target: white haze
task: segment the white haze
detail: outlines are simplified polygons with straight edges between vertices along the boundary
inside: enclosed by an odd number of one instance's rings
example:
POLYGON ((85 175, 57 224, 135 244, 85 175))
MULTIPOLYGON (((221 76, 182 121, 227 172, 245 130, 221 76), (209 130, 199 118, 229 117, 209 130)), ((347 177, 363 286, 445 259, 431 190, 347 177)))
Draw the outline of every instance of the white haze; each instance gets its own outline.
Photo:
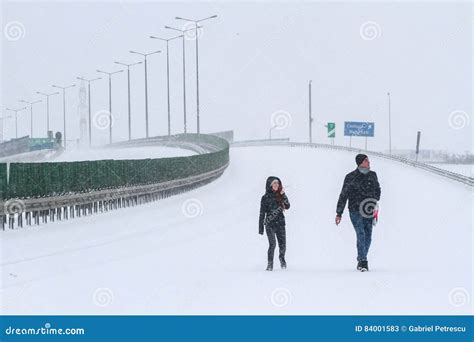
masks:
MULTIPOLYGON (((342 126, 344 121, 375 121, 375 138, 369 139, 369 149, 382 150, 388 149, 387 91, 392 95, 392 147, 401 149, 414 148, 417 130, 422 131, 422 148, 441 149, 463 153, 472 149, 472 123, 455 130, 449 120, 452 111, 464 111, 462 119, 470 121, 472 110, 472 3, 405 2, 401 3, 374 2, 105 2, 2 2, 2 27, 15 20, 24 26, 24 38, 14 41, 2 37, 2 116, 6 107, 20 107, 19 99, 42 99, 35 91, 52 92, 51 84, 67 85, 76 82, 76 76, 97 77, 96 69, 118 70, 115 60, 130 63, 141 59, 128 50, 149 51, 161 49, 164 53, 149 57, 150 129, 152 135, 167 134, 166 79, 165 43, 147 38, 151 35, 171 37, 175 32, 164 29, 164 25, 183 27, 184 22, 175 20, 175 16, 199 18, 217 14, 218 18, 206 21, 199 41, 200 53, 201 126, 203 133, 234 129, 236 140, 268 137, 272 113, 281 110, 291 113, 291 127, 274 131, 274 137, 288 137, 297 141, 308 141, 308 80, 313 80, 314 142, 328 142, 323 124, 333 120, 337 125, 336 144, 348 145, 348 138, 343 137, 342 126), (378 23, 380 36, 373 40, 363 40, 360 31, 362 25, 370 21, 378 23)), ((181 40, 170 42, 172 134, 183 131, 182 77, 182 61, 181 40)), ((128 138, 126 74, 117 74, 113 81, 114 141, 128 138)), ((143 66, 136 66, 131 70, 132 84, 133 138, 144 137, 144 89, 143 66)), ((190 131, 196 131, 195 44, 190 39, 186 42, 188 114, 190 131)), ((68 140, 79 137, 78 88, 68 92, 68 140)), ((92 113, 108 108, 107 81, 93 83, 92 113)), ((62 130, 62 97, 51 97, 51 126, 54 131, 62 130)), ((35 108, 34 127, 37 134, 46 135, 45 107, 43 102, 35 108)), ((19 136, 30 134, 29 111, 19 113, 19 136)), ((94 129, 93 142, 97 145, 108 142, 108 131, 94 129)), ((7 139, 14 137, 14 120, 6 120, 5 135, 7 139)), ((353 138, 353 146, 364 147, 364 138, 353 138)))

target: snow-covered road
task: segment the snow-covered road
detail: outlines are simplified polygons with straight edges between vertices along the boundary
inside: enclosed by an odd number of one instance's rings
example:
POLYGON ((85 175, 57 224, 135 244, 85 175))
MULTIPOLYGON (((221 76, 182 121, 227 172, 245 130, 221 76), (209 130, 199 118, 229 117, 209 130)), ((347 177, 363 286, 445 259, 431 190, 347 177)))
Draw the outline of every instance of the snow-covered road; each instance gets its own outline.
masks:
POLYGON ((189 156, 197 154, 190 150, 181 148, 166 146, 144 146, 140 147, 116 148, 70 148, 58 154, 56 150, 42 150, 19 154, 7 157, 0 158, 0 162, 43 162, 47 161, 54 162, 61 162, 84 161, 91 160, 120 159, 122 160, 131 159, 161 158, 183 156, 189 156))
POLYGON ((334 226, 335 207, 344 175, 355 168, 354 154, 346 152, 281 147, 231 148, 231 164, 222 177, 210 184, 182 195, 141 206, 44 226, 1 232, 2 304, 4 314, 449 314, 472 314, 472 189, 459 183, 387 160, 372 158, 372 169, 377 172, 382 188, 380 222, 374 229, 373 243, 369 256, 371 272, 361 273, 355 270, 355 234, 347 214, 339 227, 334 226), (267 175, 280 176, 292 205, 287 214, 287 271, 265 272, 267 239, 257 234, 259 202, 267 175))
POLYGON ((66 150, 57 157, 51 160, 55 162, 81 161, 88 160, 120 159, 133 159, 156 158, 160 158, 182 156, 188 156, 196 154, 192 151, 184 149, 162 146, 145 146, 143 147, 113 148, 78 149, 66 150))

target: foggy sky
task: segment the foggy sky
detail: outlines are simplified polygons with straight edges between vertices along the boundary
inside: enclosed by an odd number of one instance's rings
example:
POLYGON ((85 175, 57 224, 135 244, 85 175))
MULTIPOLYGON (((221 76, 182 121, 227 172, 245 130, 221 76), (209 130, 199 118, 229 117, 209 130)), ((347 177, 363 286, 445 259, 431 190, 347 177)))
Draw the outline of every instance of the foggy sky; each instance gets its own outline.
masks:
MULTIPOLYGON (((348 145, 349 138, 343 136, 343 121, 375 121, 375 138, 369 138, 369 149, 384 150, 388 148, 388 109, 387 92, 391 92, 392 114, 392 148, 414 148, 417 130, 422 131, 421 147, 462 152, 472 149, 472 5, 468 3, 282 2, 120 2, 2 2, 2 115, 12 115, 4 111, 6 107, 20 108, 19 99, 45 99, 35 91, 53 92, 52 84, 67 85, 78 82, 76 76, 97 77, 96 69, 113 71, 122 69, 114 61, 130 63, 143 60, 128 50, 147 51, 162 50, 161 54, 149 57, 149 91, 150 135, 167 134, 166 69, 166 46, 164 42, 150 39, 150 35, 172 37, 175 32, 164 29, 164 24, 181 28, 186 23, 173 18, 179 16, 197 19, 217 14, 218 18, 203 22, 204 27, 199 38, 201 122, 202 133, 234 129, 236 140, 268 137, 273 112, 290 113, 284 129, 274 130, 273 137, 288 137, 296 141, 308 141, 308 81, 312 80, 313 98, 313 141, 327 143, 325 123, 336 122, 336 144, 348 145), (14 39, 5 32, 6 25, 13 22, 21 23, 21 39, 14 39), (375 40, 371 31, 363 31, 367 25, 375 27, 375 40)), ((182 47, 180 39, 170 42, 170 57, 172 133, 181 133, 183 129, 182 68, 182 47)), ((127 139, 127 73, 113 75, 114 141, 127 139)), ((132 137, 144 137, 144 79, 143 64, 131 68, 132 137)), ((189 132, 196 132, 195 41, 186 40, 187 103, 189 132)), ((79 137, 78 87, 67 92, 68 140, 79 137)), ((105 79, 92 84, 92 114, 108 109, 108 83, 105 79)), ((62 96, 51 97, 51 126, 54 131, 62 131, 62 96)), ((46 110, 44 101, 35 107, 34 127, 36 136, 46 136, 46 110)), ((19 112, 19 136, 30 134, 29 111, 19 112)), ((93 144, 108 142, 108 130, 93 129, 93 144)), ((6 120, 4 130, 7 139, 14 137, 14 120, 6 120)), ((353 146, 364 146, 364 138, 353 138, 353 146)))

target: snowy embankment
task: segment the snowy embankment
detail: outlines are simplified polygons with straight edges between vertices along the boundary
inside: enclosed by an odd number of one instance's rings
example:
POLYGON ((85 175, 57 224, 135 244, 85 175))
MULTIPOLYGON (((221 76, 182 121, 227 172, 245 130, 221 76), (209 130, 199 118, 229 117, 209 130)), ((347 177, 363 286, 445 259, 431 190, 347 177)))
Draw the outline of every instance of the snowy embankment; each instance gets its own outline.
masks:
POLYGON ((73 220, 1 233, 1 249, 3 313, 8 314, 449 314, 472 314, 472 196, 471 188, 457 182, 385 159, 372 158, 372 169, 377 172, 382 188, 380 220, 374 231, 372 248, 369 254, 370 272, 362 273, 355 270, 356 262, 355 234, 346 211, 339 227, 334 226, 335 207, 345 173, 355 169, 353 153, 313 149, 278 147, 231 148, 231 164, 222 177, 200 189, 146 205, 73 220), (287 213, 287 270, 265 271, 267 238, 257 234, 259 203, 268 174, 281 177, 292 206, 287 213))
POLYGON ((43 149, 45 150, 40 150, 22 153, 0 158, 0 163, 18 162, 22 162, 26 163, 31 162, 41 162, 53 159, 62 152, 54 149, 43 149))

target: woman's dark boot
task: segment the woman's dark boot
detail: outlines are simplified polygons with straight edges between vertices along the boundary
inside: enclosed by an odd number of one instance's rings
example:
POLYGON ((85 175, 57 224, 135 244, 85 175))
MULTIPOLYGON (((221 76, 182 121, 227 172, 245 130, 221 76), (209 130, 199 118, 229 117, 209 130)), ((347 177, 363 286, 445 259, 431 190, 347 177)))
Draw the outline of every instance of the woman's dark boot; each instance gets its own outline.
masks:
POLYGON ((273 262, 268 262, 268 264, 266 270, 268 271, 272 271, 273 269, 273 262))

